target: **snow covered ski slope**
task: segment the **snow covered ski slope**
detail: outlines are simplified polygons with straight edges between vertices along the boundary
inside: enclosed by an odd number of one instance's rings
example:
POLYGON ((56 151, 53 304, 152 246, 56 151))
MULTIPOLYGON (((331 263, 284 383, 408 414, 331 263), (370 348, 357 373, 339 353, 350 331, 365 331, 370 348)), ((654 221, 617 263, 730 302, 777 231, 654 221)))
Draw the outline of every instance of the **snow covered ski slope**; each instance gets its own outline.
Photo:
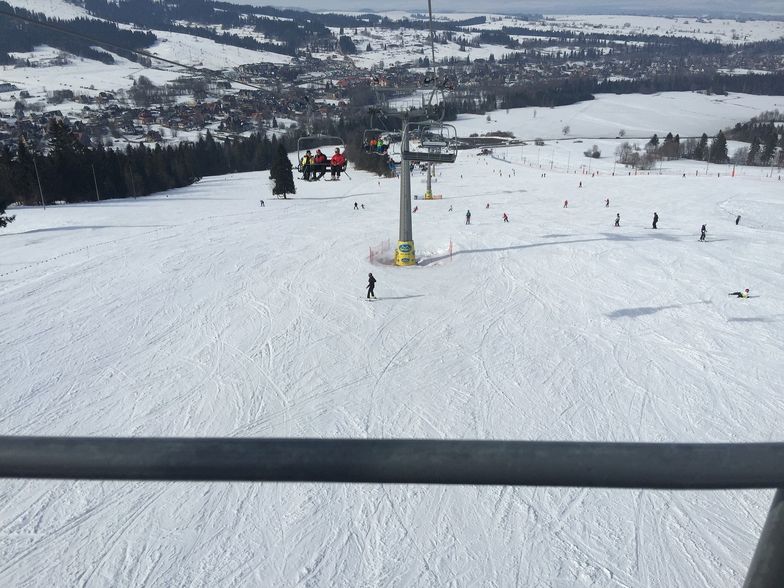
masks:
MULTIPOLYGON (((22 435, 351 437, 635 441, 781 441, 784 309, 782 184, 775 175, 702 173, 705 165, 664 164, 663 175, 574 174, 582 145, 575 145, 568 174, 564 158, 542 169, 461 152, 456 165, 439 167, 434 190, 444 200, 418 201, 413 223, 420 266, 403 269, 368 260, 369 247, 397 237, 398 183, 352 170, 353 180, 299 184, 295 200, 271 200, 266 172, 208 179, 189 188, 143 199, 14 211, 18 220, 0 234, 0 355, 0 433, 22 435), (367 273, 377 278, 375 303, 364 303, 367 273), (739 301, 726 293, 748 287, 757 298, 739 301), (700 225, 707 224, 708 243, 697 243, 700 225), (659 214, 659 230, 649 229, 654 211, 659 214)), ((223 484, 2 481, 0 485, 0 585, 7 586, 696 586, 738 586, 743 579, 771 496, 768 492, 687 492, 300 484, 223 484)), ((424 176, 413 176, 414 192, 424 193, 424 176)))

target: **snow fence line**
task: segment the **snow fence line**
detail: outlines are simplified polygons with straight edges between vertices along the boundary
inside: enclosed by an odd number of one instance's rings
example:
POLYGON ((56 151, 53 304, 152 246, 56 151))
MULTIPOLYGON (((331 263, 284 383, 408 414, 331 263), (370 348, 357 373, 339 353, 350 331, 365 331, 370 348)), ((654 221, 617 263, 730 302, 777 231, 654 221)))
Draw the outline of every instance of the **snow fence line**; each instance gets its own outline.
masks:
POLYGON ((391 250, 391 239, 387 239, 374 246, 369 246, 369 252, 368 259, 370 263, 376 263, 381 262, 382 258, 389 257, 389 253, 391 250))

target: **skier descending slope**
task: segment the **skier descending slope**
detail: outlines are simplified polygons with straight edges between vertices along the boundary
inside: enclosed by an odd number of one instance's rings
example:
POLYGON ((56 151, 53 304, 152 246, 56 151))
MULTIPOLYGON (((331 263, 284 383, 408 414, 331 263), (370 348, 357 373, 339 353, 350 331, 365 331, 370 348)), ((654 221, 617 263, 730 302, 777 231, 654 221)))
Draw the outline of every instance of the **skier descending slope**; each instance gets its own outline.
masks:
POLYGON ((372 298, 375 299, 374 289, 376 281, 372 273, 368 273, 368 285, 366 286, 367 292, 367 298, 370 299, 372 298))

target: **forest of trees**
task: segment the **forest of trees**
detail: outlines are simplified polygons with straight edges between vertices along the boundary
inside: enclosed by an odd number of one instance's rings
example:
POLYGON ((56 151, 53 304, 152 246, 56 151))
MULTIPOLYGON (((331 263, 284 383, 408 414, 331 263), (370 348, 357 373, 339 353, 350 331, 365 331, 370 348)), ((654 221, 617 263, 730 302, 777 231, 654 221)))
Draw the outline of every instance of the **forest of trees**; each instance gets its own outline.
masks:
POLYGON ((47 45, 83 57, 109 64, 114 63, 114 57, 105 51, 99 50, 93 46, 104 43, 113 45, 109 50, 135 61, 137 57, 130 51, 118 50, 114 45, 129 49, 139 50, 152 46, 157 40, 156 36, 149 32, 133 31, 119 28, 113 23, 91 19, 77 19, 65 21, 49 18, 43 14, 35 13, 19 8, 14 9, 7 3, 0 0, 0 11, 15 13, 42 23, 71 31, 90 38, 84 39, 6 16, 0 14, 0 63, 14 63, 8 52, 32 52, 36 46, 47 45))
POLYGON ((174 0, 163 2, 156 0, 135 0, 131 2, 116 2, 109 0, 85 0, 85 7, 92 15, 115 22, 132 23, 136 25, 208 38, 220 43, 255 50, 262 50, 291 55, 296 54, 296 49, 317 38, 334 39, 330 31, 317 19, 308 19, 304 15, 309 13, 296 12, 293 20, 274 20, 255 16, 256 8, 244 14, 237 5, 229 4, 225 6, 206 0, 174 0), (284 44, 259 41, 252 37, 217 31, 203 26, 176 24, 175 20, 229 27, 252 26, 257 31, 284 44))
POLYGON ((784 155, 784 115, 777 110, 774 110, 753 118, 749 121, 744 123, 738 123, 726 133, 728 139, 750 143, 749 147, 736 153, 733 158, 740 163, 748 165, 756 165, 767 166, 774 162, 778 147, 779 161, 784 155))
POLYGON ((196 142, 164 147, 149 148, 145 146, 129 147, 125 150, 84 147, 74 136, 70 129, 61 121, 51 121, 48 131, 49 151, 47 155, 34 155, 22 140, 15 155, 7 148, 0 152, 0 203, 41 204, 35 169, 39 172, 45 203, 97 200, 95 181, 97 181, 100 198, 122 198, 146 195, 156 192, 189 185, 203 176, 269 169, 279 145, 277 138, 259 134, 232 140, 216 141, 209 131, 196 142))
MULTIPOLYGON (((668 133, 662 141, 655 133, 642 149, 639 145, 626 141, 616 148, 617 162, 639 169, 652 169, 660 159, 669 160, 683 158, 719 164, 734 163, 739 164, 768 166, 776 163, 780 165, 784 164, 784 126, 777 131, 772 126, 764 125, 768 130, 764 135, 764 140, 760 140, 761 135, 752 134, 745 138, 734 137, 742 141, 750 141, 750 147, 741 147, 731 156, 728 149, 728 138, 735 130, 725 132, 720 129, 712 139, 705 132, 698 138, 688 138, 683 142, 678 134, 668 133)), ((734 129, 747 127, 749 123, 739 124, 734 129)))

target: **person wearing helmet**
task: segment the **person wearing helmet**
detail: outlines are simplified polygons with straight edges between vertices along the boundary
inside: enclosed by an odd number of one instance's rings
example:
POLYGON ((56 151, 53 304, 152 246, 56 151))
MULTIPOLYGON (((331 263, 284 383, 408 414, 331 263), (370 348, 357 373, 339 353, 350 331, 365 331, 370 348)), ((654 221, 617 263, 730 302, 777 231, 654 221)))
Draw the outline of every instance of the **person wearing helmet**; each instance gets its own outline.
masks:
POLYGON ((372 273, 368 273, 368 284, 366 288, 367 290, 367 298, 370 299, 371 297, 375 299, 374 289, 376 281, 372 273))
POLYGON ((735 296, 739 298, 749 298, 749 290, 748 288, 744 289, 746 290, 729 293, 730 296, 735 296))
POLYGON ((301 170, 303 174, 303 179, 306 181, 310 181, 311 177, 313 158, 309 149, 302 158, 300 162, 301 170))
POLYGON ((326 173, 327 169, 328 159, 326 155, 322 153, 320 149, 316 149, 316 153, 313 159, 313 163, 312 170, 313 168, 312 180, 320 180, 326 173))
POLYGON ((345 168, 346 164, 346 160, 345 156, 341 154, 339 148, 335 148, 335 152, 330 161, 331 167, 331 179, 336 180, 340 180, 340 174, 345 168))

